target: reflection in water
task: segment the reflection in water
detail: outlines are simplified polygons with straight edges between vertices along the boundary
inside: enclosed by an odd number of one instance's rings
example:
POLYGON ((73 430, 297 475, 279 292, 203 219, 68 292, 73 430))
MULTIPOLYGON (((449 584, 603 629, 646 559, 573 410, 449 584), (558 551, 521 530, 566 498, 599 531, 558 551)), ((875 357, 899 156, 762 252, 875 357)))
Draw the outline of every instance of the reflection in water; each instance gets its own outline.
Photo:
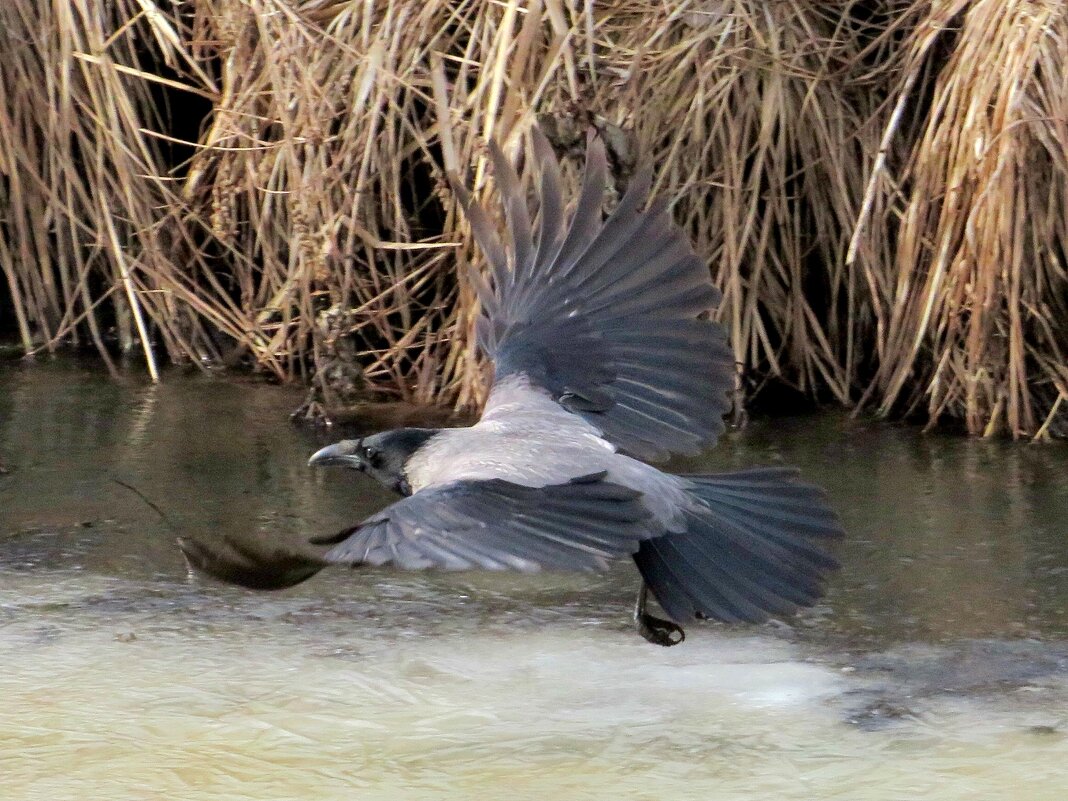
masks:
POLYGON ((11 469, 0 485, 0 798, 381 799, 497 798, 764 799, 1063 798, 1068 750, 1068 452, 1064 447, 968 442, 828 415, 762 422, 680 469, 713 469, 782 462, 795 463, 829 491, 846 519, 845 568, 825 604, 786 624, 753 627, 693 626, 682 648, 658 650, 634 636, 627 616, 637 577, 626 564, 604 576, 330 572, 282 594, 257 594, 188 578, 171 530, 299 540, 355 521, 388 500, 372 481, 304 467, 316 439, 285 422, 299 397, 281 388, 175 376, 159 387, 114 383, 68 366, 0 371, 0 462, 11 469), (166 513, 169 524, 115 480, 130 483, 166 513))

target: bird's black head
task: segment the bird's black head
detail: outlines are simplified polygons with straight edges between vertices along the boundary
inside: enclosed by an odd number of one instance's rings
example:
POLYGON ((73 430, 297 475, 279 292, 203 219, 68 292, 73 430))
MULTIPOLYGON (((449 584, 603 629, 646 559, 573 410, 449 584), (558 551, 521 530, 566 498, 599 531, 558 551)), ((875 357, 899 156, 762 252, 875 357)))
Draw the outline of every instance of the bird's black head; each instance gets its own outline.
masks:
POLYGON ((387 487, 403 495, 411 495, 405 469, 409 458, 441 429, 406 428, 388 431, 355 440, 343 440, 318 451, 308 460, 311 466, 341 465, 365 472, 387 487))

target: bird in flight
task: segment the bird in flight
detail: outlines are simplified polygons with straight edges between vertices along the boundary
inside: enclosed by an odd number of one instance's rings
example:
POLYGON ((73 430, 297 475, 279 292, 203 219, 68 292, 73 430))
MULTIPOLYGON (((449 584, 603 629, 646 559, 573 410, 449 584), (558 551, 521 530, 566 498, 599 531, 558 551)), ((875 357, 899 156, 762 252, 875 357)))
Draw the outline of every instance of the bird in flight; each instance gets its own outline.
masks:
POLYGON ((492 362, 495 377, 481 419, 469 428, 402 428, 327 446, 310 457, 311 466, 340 465, 366 473, 403 497, 357 525, 311 542, 324 547, 319 555, 264 552, 234 541, 218 544, 185 537, 179 542, 192 566, 223 580, 262 590, 292 586, 329 565, 391 565, 403 569, 600 570, 616 559, 631 557, 642 577, 634 617, 639 632, 653 644, 674 645, 686 637, 680 624, 699 619, 754 623, 812 605, 823 593, 828 574, 838 566, 823 545, 842 531, 821 490, 798 480, 796 470, 777 467, 718 474, 673 475, 648 463, 676 454, 694 454, 713 445, 722 430, 734 379, 734 360, 722 328, 710 318, 721 297, 684 233, 673 224, 665 199, 649 202, 650 170, 639 172, 607 219, 603 211, 608 168, 603 141, 589 136, 583 180, 572 212, 567 215, 559 164, 547 139, 535 128, 532 134, 538 201, 533 217, 519 177, 496 143, 488 145, 505 219, 506 240, 460 182, 452 184, 489 265, 487 277, 468 269, 482 306, 475 330, 479 347, 492 362), (650 593, 671 620, 654 617, 645 607, 650 593))

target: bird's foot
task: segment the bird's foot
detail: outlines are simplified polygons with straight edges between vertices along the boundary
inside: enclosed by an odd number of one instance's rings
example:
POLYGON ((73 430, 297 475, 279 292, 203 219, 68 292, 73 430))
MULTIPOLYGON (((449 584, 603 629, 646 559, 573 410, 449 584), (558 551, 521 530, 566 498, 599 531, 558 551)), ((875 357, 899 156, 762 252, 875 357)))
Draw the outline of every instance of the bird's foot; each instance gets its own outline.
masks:
POLYGON ((634 618, 639 634, 650 643, 665 647, 670 647, 682 643, 685 638, 685 633, 681 626, 671 621, 653 616, 646 611, 648 588, 643 581, 634 610, 634 618))
POLYGON ((685 633, 681 626, 671 621, 656 617, 647 613, 643 613, 637 617, 637 630, 649 642, 661 646, 668 647, 680 644, 685 640, 685 633))

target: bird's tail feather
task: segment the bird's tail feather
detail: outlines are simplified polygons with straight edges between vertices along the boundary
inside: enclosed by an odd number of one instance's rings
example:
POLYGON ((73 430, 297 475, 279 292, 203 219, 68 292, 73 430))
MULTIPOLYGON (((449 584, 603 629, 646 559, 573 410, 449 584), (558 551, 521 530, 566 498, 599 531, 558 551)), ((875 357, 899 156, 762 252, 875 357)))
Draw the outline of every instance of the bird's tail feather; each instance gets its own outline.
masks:
POLYGON ((696 504, 685 514, 686 530, 643 541, 634 558, 644 580, 668 615, 681 622, 698 618, 711 618, 731 622, 757 622, 813 604, 823 594, 827 575, 839 566, 822 546, 822 541, 842 536, 840 524, 819 488, 797 481, 797 471, 783 468, 757 468, 729 474, 685 476, 696 504))

